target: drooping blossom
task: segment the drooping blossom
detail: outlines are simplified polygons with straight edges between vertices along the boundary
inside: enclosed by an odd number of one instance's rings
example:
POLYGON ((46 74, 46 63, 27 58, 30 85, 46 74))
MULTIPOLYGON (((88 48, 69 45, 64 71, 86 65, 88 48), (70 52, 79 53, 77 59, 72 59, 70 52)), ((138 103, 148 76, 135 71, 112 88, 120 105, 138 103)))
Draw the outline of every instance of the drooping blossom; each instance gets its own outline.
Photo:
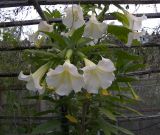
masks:
POLYGON ((76 93, 77 92, 81 91, 81 89, 84 85, 84 83, 82 75, 79 74, 77 68, 72 64, 71 64, 69 60, 66 60, 64 64, 62 65, 57 66, 54 70, 52 69, 51 68, 47 74, 46 81, 48 86, 51 88, 55 89, 55 92, 59 95, 63 96, 65 95, 69 95, 69 94, 73 89, 76 93))
POLYGON ((90 93, 98 93, 98 92, 100 88, 105 89, 109 87, 112 83, 115 78, 115 76, 113 72, 114 70, 115 72, 115 68, 114 65, 110 59, 107 59, 102 57, 102 60, 99 61, 97 65, 89 60, 85 58, 85 60, 84 58, 85 64, 86 65, 82 70, 84 71, 83 78, 84 76, 85 86, 84 88, 90 93))
POLYGON ((133 30, 134 31, 140 30, 142 26, 142 21, 146 20, 148 18, 144 15, 140 17, 137 17, 127 12, 126 13, 127 17, 129 21, 129 29, 133 30))
POLYGON ((94 39, 98 39, 101 38, 104 33, 105 33, 107 26, 106 24, 102 22, 103 23, 98 22, 97 18, 96 18, 95 14, 92 14, 89 20, 86 24, 84 31, 84 36, 86 37, 90 37, 94 39))
POLYGON ((72 7, 68 7, 64 10, 66 14, 65 17, 62 18, 62 20, 63 24, 69 28, 70 29, 74 30, 78 28, 79 28, 84 25, 85 21, 84 20, 82 8, 78 5, 73 5, 72 7))
POLYGON ((41 21, 38 26, 38 30, 44 32, 52 32, 53 30, 53 25, 48 24, 46 21, 41 21))
POLYGON ((27 89, 35 92, 37 91, 40 93, 38 94, 43 94, 45 90, 43 86, 41 84, 42 79, 45 74, 48 70, 49 63, 48 65, 48 63, 42 66, 36 71, 32 74, 32 73, 29 75, 24 75, 22 71, 20 73, 18 77, 19 80, 22 80, 27 82, 26 87, 27 89))
POLYGON ((140 17, 137 17, 127 12, 125 12, 126 15, 129 21, 129 26, 127 27, 133 31, 131 32, 129 32, 128 36, 128 40, 126 45, 130 47, 132 43, 132 42, 134 39, 138 39, 138 41, 140 37, 144 35, 144 31, 140 31, 142 26, 142 21, 146 20, 148 18, 144 15, 140 17))
POLYGON ((143 31, 139 32, 135 31, 134 32, 130 32, 128 35, 128 41, 126 45, 129 47, 132 45, 132 41, 135 39, 140 40, 140 36, 141 37, 146 33, 143 31))

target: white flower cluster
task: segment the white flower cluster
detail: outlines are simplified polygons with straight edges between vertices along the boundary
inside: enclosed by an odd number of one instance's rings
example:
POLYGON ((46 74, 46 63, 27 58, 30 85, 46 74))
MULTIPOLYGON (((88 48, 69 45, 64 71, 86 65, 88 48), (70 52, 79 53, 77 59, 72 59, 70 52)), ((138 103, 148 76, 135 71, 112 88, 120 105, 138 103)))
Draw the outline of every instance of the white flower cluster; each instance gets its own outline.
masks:
MULTIPOLYGON (((69 7, 64 10, 67 16, 63 17, 62 21, 65 26, 71 30, 69 31, 70 32, 63 34, 67 36, 71 34, 72 34, 75 29, 79 28, 84 25, 85 23, 85 27, 83 36, 86 37, 92 38, 95 40, 101 38, 104 33, 105 33, 107 28, 107 24, 103 22, 102 23, 98 22, 97 18, 96 18, 95 14, 92 14, 88 22, 87 21, 86 25, 84 20, 82 8, 78 5, 74 5, 71 7, 69 7)), ((148 18, 144 15, 140 17, 137 17, 131 14, 126 11, 124 11, 129 21, 129 26, 127 27, 133 31, 129 33, 128 38, 127 46, 131 46, 133 39, 138 39, 146 33, 143 31, 139 32, 139 29, 140 31, 142 25, 142 21, 147 19, 148 18)), ((39 31, 42 31, 49 32, 53 31, 53 26, 48 24, 44 21, 41 21, 39 25, 39 31)))
MULTIPOLYGON (((84 19, 83 14, 82 8, 78 5, 74 5, 71 7, 69 7, 64 10, 65 14, 66 13, 64 17, 62 18, 62 22, 66 27, 70 29, 70 32, 63 34, 68 36, 68 35, 72 34, 73 31, 83 26, 85 23, 84 19)), ((100 38, 105 33, 107 26, 105 23, 102 23, 98 22, 97 18, 96 18, 95 14, 92 14, 88 22, 86 23, 83 36, 91 38, 96 39, 100 38)), ((53 30, 53 26, 48 24, 44 21, 40 22, 40 23, 38 27, 38 30, 44 32, 52 32, 53 30)))
POLYGON ((114 73, 115 69, 114 65, 111 60, 103 58, 99 61, 97 65, 86 58, 84 59, 86 67, 82 68, 83 72, 83 74, 79 73, 77 68, 75 65, 71 64, 69 60, 66 60, 64 64, 63 65, 59 65, 54 69, 49 69, 49 64, 46 64, 40 67, 35 73, 28 75, 24 75, 23 72, 20 73, 18 78, 21 80, 28 82, 26 86, 28 90, 34 91, 38 91, 40 93, 38 94, 43 94, 45 90, 45 86, 40 84, 42 84, 42 78, 46 75, 45 81, 46 81, 48 87, 51 89, 55 90, 56 93, 61 96, 68 95, 73 89, 75 93, 82 91, 82 87, 83 88, 89 93, 98 93, 99 89, 105 89, 109 87, 112 83, 115 78, 115 77, 114 73))
MULTIPOLYGON (((68 95, 73 89, 75 93, 82 91, 82 89, 84 89, 89 93, 95 93, 95 94, 99 92, 99 89, 105 89, 111 86, 112 82, 114 81, 115 77, 114 73, 115 69, 114 65, 111 60, 104 58, 103 59, 99 61, 97 65, 91 61, 85 58, 84 59, 85 65, 86 66, 81 69, 83 71, 83 75, 79 73, 77 68, 75 65, 71 64, 69 60, 66 60, 64 64, 63 65, 59 65, 54 69, 49 69, 50 65, 49 63, 46 64, 40 67, 35 73, 28 75, 24 75, 23 72, 20 73, 18 78, 27 82, 27 86, 26 84, 27 89, 33 91, 37 91, 41 94, 43 94, 46 88, 45 84, 47 84, 47 87, 54 90, 59 96, 68 95), (43 78, 46 77, 45 79, 43 78), (43 82, 41 81, 44 80, 43 82)), ((102 36, 106 31, 107 27, 106 23, 100 22, 99 22, 94 14, 92 14, 89 20, 86 24, 85 23, 83 16, 82 8, 78 5, 74 5, 71 7, 69 7, 65 9, 65 13, 66 13, 62 20, 63 24, 68 28, 70 29, 70 34, 76 29, 81 27, 85 24, 85 26, 83 36, 95 39, 98 39, 102 37, 102 36)), ((129 22, 129 26, 127 27, 133 31, 129 33, 128 45, 130 45, 133 39, 139 37, 140 33, 136 32, 141 28, 142 21, 147 18, 145 18, 145 16, 140 17, 136 17, 126 12, 129 22)), ((53 26, 48 24, 44 21, 42 21, 39 25, 38 30, 44 32, 52 32, 53 30, 53 26)))

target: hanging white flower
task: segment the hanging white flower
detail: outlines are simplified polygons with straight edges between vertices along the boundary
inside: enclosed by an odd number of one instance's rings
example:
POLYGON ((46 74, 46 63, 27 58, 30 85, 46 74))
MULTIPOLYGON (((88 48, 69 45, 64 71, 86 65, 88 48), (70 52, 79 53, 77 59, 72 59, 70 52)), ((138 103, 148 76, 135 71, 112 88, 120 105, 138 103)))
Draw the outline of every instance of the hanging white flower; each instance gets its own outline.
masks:
POLYGON ((127 12, 126 13, 127 17, 129 21, 129 29, 134 30, 140 30, 142 26, 142 21, 146 20, 148 18, 144 15, 140 17, 137 17, 127 12))
POLYGON ((97 22, 99 21, 97 20, 95 14, 92 14, 91 18, 89 20, 86 24, 84 31, 84 36, 86 37, 90 37, 94 39, 97 39, 102 37, 102 36, 106 31, 107 25, 104 23, 97 22))
POLYGON ((38 26, 38 30, 40 31, 47 32, 52 32, 53 30, 53 25, 49 25, 46 21, 41 21, 38 26))
POLYGON ((64 10, 66 14, 67 15, 63 18, 62 19, 63 24, 69 28, 69 29, 73 29, 74 30, 78 28, 79 28, 84 25, 85 21, 84 21, 82 8, 78 5, 74 5, 71 7, 69 7, 64 10))
POLYGON ((18 77, 19 80, 22 80, 27 82, 26 87, 27 89, 35 92, 37 91, 40 93, 38 94, 43 94, 45 90, 41 85, 41 81, 43 76, 44 76, 48 69, 49 64, 48 63, 40 67, 37 71, 32 74, 28 75, 24 75, 22 71, 20 73, 18 77))
POLYGON ((139 40, 141 36, 142 37, 144 34, 145 36, 145 31, 138 32, 136 31, 132 31, 134 32, 130 32, 128 35, 128 41, 126 45, 129 47, 132 45, 132 41, 135 39, 139 40))
POLYGON ((47 74, 46 80, 48 87, 54 88, 56 93, 61 96, 68 95, 73 89, 76 93, 77 92, 81 91, 81 89, 84 85, 83 76, 78 73, 76 66, 72 65, 68 59, 63 65, 60 65, 55 68, 55 70, 50 69, 50 70, 47 74))
POLYGON ((90 93, 98 93, 98 91, 100 88, 105 89, 109 87, 112 83, 115 78, 115 76, 113 72, 114 70, 115 72, 115 68, 114 65, 110 59, 106 59, 102 57, 102 60, 99 61, 97 65, 89 60, 85 58, 84 61, 85 61, 85 65, 86 65, 82 70, 84 71, 84 75, 83 75, 85 83, 85 87, 84 88, 90 93))

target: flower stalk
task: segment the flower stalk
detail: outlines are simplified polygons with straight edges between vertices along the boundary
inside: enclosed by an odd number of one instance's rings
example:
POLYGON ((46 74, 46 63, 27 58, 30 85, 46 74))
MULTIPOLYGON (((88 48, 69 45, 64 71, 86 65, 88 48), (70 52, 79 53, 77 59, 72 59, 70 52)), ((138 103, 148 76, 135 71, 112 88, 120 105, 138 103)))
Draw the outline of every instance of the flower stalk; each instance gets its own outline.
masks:
POLYGON ((81 123, 81 130, 80 135, 86 135, 86 121, 87 113, 89 106, 88 100, 87 102, 86 99, 83 103, 82 109, 82 113, 81 120, 82 118, 81 123))

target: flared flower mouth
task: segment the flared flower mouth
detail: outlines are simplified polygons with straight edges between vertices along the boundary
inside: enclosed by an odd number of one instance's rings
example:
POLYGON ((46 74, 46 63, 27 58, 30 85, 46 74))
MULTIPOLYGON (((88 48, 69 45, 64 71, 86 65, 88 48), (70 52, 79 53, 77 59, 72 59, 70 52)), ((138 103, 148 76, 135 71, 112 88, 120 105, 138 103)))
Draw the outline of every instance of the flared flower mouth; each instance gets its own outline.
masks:
POLYGON ((47 74, 46 80, 47 84, 49 87, 53 87, 54 88, 56 93, 59 95, 63 96, 65 95, 69 95, 72 90, 74 90, 74 92, 78 92, 81 91, 81 90, 84 85, 83 76, 79 74, 77 68, 72 64, 68 61, 64 61, 66 62, 62 65, 57 66, 54 70, 52 69, 50 69, 50 70, 47 74))
POLYGON ((126 15, 129 21, 129 29, 133 30, 134 31, 140 30, 142 26, 142 22, 147 19, 147 16, 144 15, 140 17, 137 17, 127 12, 125 12, 126 15))
POLYGON ((84 35, 85 37, 89 37, 94 39, 98 39, 105 33, 107 26, 105 23, 101 23, 97 21, 99 20, 97 20, 95 14, 92 14, 92 15, 86 25, 84 31, 84 35))
POLYGON ((115 72, 115 68, 114 65, 111 60, 107 59, 106 59, 102 57, 102 60, 98 62, 98 64, 97 65, 90 61, 91 60, 85 59, 84 60, 86 64, 86 68, 85 66, 82 70, 84 71, 83 78, 84 76, 85 86, 84 88, 90 93, 98 93, 98 92, 100 88, 105 89, 109 87, 109 85, 110 87, 115 78, 115 76, 113 72, 114 70, 115 72))
POLYGON ((52 32, 53 30, 53 26, 48 24, 46 21, 41 21, 38 26, 38 30, 44 32, 52 32))
POLYGON ((28 90, 34 91, 38 91, 40 93, 38 94, 43 94, 45 90, 41 85, 41 81, 43 77, 48 70, 49 66, 49 63, 46 64, 40 67, 37 71, 32 74, 28 75, 24 75, 22 71, 20 73, 18 77, 19 80, 22 80, 27 82, 26 87, 28 90))
POLYGON ((74 5, 71 7, 69 7, 64 10, 66 14, 67 15, 63 17, 62 20, 63 24, 69 28, 69 29, 73 29, 74 30, 84 25, 85 22, 83 16, 82 8, 78 5, 74 5))

